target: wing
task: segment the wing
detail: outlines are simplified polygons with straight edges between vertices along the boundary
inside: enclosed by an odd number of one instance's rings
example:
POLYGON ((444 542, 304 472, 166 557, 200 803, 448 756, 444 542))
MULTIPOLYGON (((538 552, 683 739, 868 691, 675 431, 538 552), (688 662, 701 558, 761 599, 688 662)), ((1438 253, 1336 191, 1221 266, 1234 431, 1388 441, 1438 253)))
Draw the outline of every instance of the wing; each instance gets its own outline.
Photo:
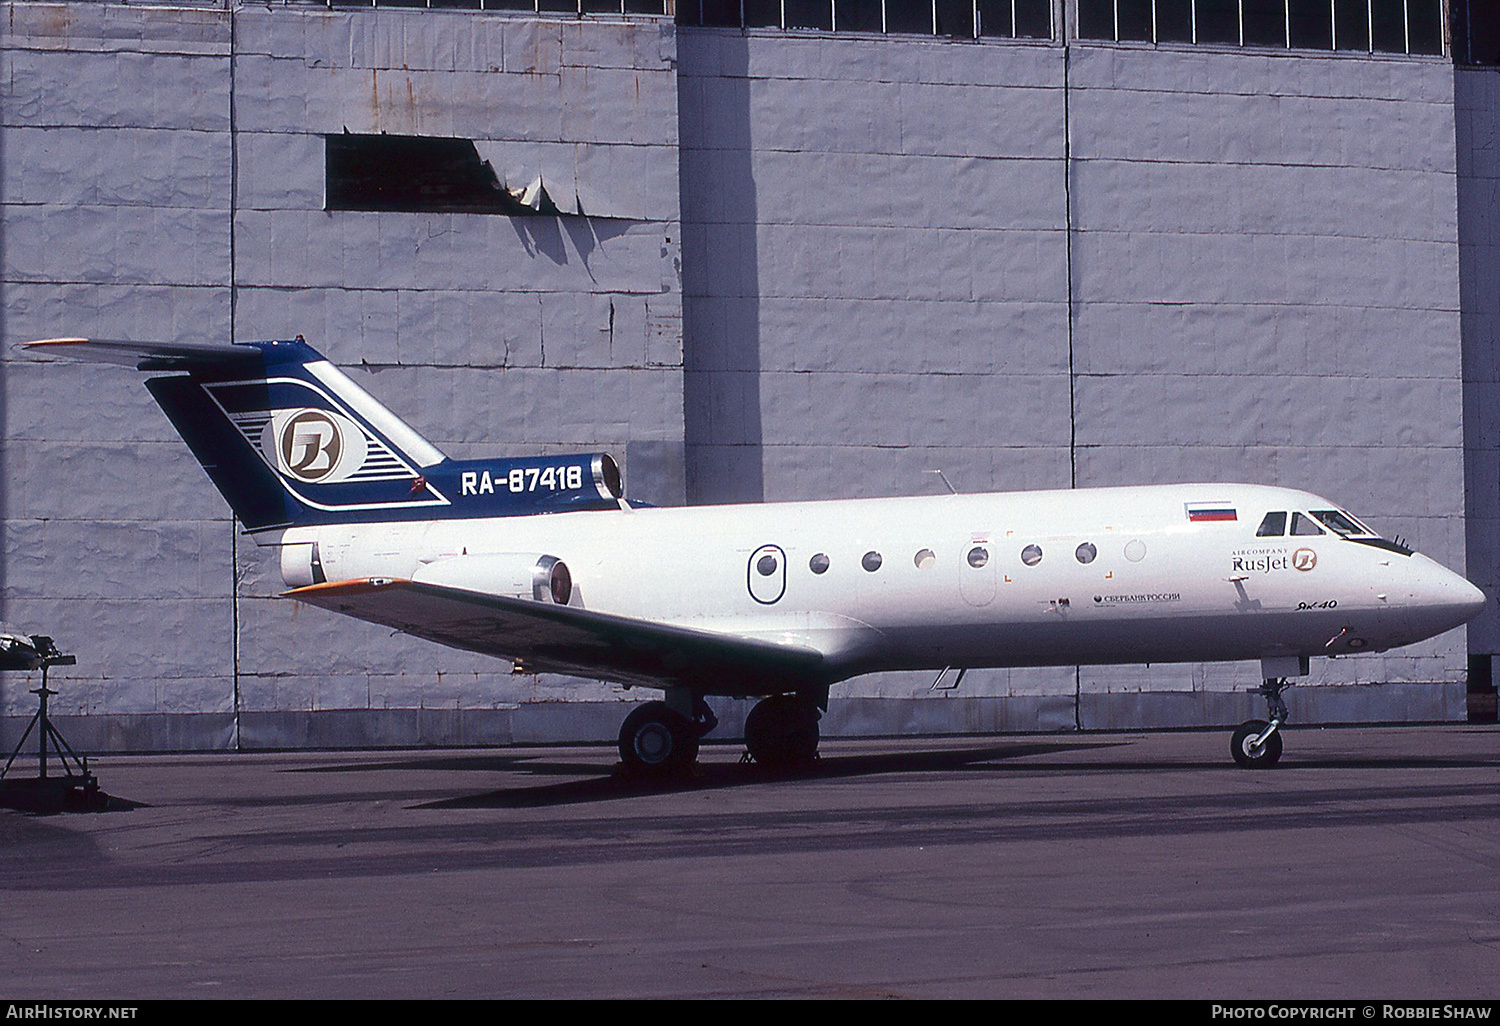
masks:
POLYGON ((228 364, 257 362, 263 358, 259 349, 244 346, 165 342, 145 342, 75 338, 55 338, 25 343, 26 348, 41 355, 59 356, 82 360, 117 364, 151 371, 184 370, 209 366, 219 367, 228 364))
POLYGON ((521 660, 528 669, 655 687, 683 685, 719 694, 759 694, 823 682, 822 654, 812 649, 675 626, 599 612, 400 579, 372 578, 312 585, 287 592, 285 596, 457 648, 521 660))

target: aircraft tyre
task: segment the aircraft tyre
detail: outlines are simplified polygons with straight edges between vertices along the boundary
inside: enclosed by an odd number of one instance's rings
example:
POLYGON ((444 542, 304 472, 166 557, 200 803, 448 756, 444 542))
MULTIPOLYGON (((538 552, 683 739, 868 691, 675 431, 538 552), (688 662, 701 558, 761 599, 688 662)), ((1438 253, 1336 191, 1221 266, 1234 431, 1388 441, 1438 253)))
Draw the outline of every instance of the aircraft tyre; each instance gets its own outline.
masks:
POLYGON ((664 777, 685 770, 694 764, 698 756, 700 729, 686 718, 673 711, 662 701, 650 701, 637 706, 624 721, 619 738, 619 753, 627 771, 641 776, 664 777))
POLYGON ((1230 746, 1234 760, 1241 768, 1254 769, 1269 769, 1278 762, 1283 748, 1281 735, 1279 730, 1258 747, 1251 742, 1270 726, 1267 720, 1250 720, 1240 725, 1233 734, 1230 746))
POLYGON ((769 697, 758 702, 746 718, 745 741, 748 752, 756 763, 768 769, 782 770, 808 767, 816 761, 820 734, 818 723, 820 713, 813 702, 795 694, 783 694, 769 697))

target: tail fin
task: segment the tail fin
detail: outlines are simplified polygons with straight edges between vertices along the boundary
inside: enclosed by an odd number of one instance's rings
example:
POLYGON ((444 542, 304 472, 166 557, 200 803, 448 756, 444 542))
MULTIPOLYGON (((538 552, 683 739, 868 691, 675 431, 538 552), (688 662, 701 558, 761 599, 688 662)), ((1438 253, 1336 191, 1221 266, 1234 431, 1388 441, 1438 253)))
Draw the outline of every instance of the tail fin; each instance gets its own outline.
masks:
POLYGON ((311 524, 430 515, 451 501, 427 480, 426 468, 449 463, 444 455, 297 336, 296 340, 215 345, 52 339, 28 344, 31 349, 52 355, 123 364, 147 371, 176 372, 147 380, 146 385, 249 532, 311 524))

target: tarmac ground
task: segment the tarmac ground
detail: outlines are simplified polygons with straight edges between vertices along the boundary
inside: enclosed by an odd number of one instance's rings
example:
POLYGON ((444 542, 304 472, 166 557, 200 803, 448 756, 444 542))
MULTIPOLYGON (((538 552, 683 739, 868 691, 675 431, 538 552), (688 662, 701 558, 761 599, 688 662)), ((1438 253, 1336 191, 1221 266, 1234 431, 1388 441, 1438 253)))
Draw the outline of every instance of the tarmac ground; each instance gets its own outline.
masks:
POLYGON ((37 815, 0 809, 0 999, 223 997, 906 997, 1495 998, 1500 954, 1500 728, 1446 726, 1288 730, 1283 763, 1272 771, 1242 771, 1230 763, 1226 731, 830 741, 812 774, 780 779, 739 761, 739 745, 706 745, 698 775, 672 787, 645 787, 614 775, 618 755, 609 747, 99 757, 90 764, 114 800, 110 812, 37 815))

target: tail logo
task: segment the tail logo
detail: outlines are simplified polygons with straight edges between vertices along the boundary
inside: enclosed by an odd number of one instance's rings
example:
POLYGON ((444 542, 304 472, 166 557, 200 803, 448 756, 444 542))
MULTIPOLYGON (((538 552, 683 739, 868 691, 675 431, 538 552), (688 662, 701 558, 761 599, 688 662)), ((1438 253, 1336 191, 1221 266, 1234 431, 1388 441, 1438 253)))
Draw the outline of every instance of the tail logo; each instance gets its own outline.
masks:
POLYGON ((261 433, 260 448, 267 461, 284 475, 307 484, 330 484, 346 480, 359 471, 366 461, 368 442, 363 429, 347 418, 333 411, 305 408, 275 411, 261 433))

